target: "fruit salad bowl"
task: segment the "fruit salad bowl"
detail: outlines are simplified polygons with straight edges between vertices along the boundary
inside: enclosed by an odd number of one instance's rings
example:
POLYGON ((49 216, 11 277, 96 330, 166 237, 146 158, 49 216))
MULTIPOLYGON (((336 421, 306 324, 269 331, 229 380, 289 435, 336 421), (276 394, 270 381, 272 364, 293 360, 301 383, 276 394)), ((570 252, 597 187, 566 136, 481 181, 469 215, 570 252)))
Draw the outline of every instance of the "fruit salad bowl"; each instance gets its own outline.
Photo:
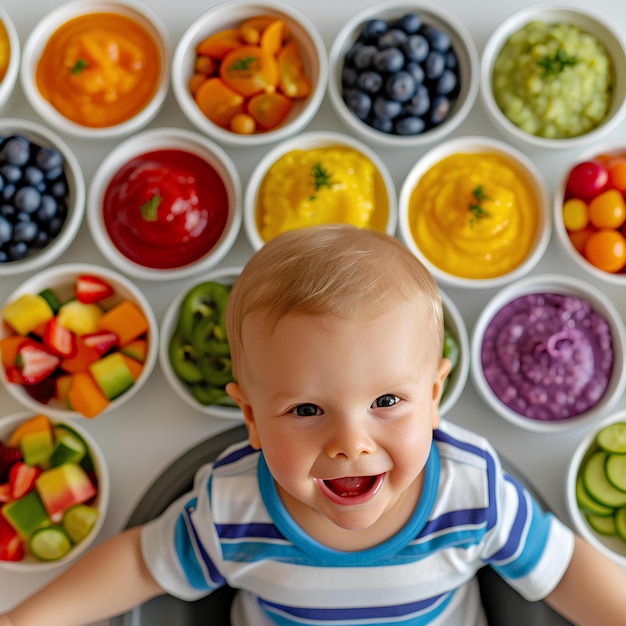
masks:
POLYGON ((75 238, 82 223, 85 209, 86 188, 81 166, 69 145, 56 134, 43 125, 29 120, 17 118, 2 118, 0 122, 0 166, 2 170, 3 200, 0 209, 0 279, 4 276, 31 273, 50 265, 63 254, 75 238))
POLYGON ((339 117, 349 130, 368 143, 396 148, 417 148, 437 142, 454 131, 466 118, 472 109, 478 94, 479 80, 479 54, 471 35, 464 25, 446 10, 434 5, 398 1, 375 4, 358 12, 344 24, 332 44, 329 54, 330 73, 328 90, 330 100, 339 117))
POLYGON ((90 418, 118 409, 141 389, 150 376, 157 359, 158 349, 158 325, 150 304, 140 290, 131 281, 114 271, 97 265, 80 263, 59 265, 40 272, 31 277, 5 299, 0 312, 2 320, 0 328, 0 379, 10 394, 21 404, 32 411, 45 413, 57 419, 90 418))
POLYGON ((102 450, 90 433, 76 421, 51 418, 48 414, 25 411, 0 417, 0 568, 14 572, 37 573, 66 565, 90 548, 96 539, 104 523, 109 503, 110 482, 107 464, 102 450))

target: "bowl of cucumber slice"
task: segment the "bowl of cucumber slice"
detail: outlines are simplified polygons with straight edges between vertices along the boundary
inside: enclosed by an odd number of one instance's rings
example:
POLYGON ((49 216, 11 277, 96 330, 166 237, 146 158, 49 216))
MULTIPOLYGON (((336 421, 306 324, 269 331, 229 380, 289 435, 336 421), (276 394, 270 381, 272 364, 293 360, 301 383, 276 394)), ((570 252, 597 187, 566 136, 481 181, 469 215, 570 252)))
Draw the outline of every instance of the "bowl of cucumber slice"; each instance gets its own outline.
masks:
POLYGON ((569 467, 566 483, 566 500, 568 511, 576 529, 586 540, 621 566, 626 568, 626 409, 611 414, 591 429, 578 445, 569 467))

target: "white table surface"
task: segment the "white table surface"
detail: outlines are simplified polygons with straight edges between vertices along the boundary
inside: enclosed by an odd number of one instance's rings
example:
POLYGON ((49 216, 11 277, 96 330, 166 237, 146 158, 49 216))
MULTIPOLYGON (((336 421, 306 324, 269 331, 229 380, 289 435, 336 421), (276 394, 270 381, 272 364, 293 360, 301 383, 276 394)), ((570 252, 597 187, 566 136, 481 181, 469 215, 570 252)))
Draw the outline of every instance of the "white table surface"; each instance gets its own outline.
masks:
MULTIPOLYGON (((100 539, 108 538, 121 530, 143 494, 164 468, 199 441, 236 425, 231 421, 212 419, 193 411, 170 391, 158 364, 151 378, 139 394, 115 412, 82 423, 99 441, 109 462, 112 483, 110 509, 100 539)), ((521 470, 559 516, 569 524, 564 495, 564 483, 569 460, 584 432, 554 436, 534 434, 518 429, 491 412, 481 400, 469 379, 464 394, 447 418, 489 437, 501 453, 521 470)), ((484 48, 489 34, 510 12, 529 3, 512 0, 439 0, 436 5, 454 13, 469 29, 480 51, 484 48)), ((328 49, 341 26, 356 11, 374 3, 361 0, 287 0, 290 4, 314 22, 322 34, 328 49)), ((167 25, 173 47, 183 32, 199 14, 215 2, 209 0, 144 0, 167 25)), ((0 570, 0 612, 8 609, 51 579, 59 570, 39 575, 8 573, 0 570)), ((50 10, 59 4, 58 0, 3 0, 2 5, 16 23, 22 43, 36 23, 50 10)), ((115 145, 114 141, 81 141, 66 137, 80 161, 88 185, 100 161, 115 145)), ((169 301, 192 280, 167 282, 136 281, 152 303, 157 318, 161 320, 169 301)), ((603 15, 626 38, 626 3, 613 0, 570 0, 569 5, 587 7, 603 15)), ((574 155, 527 151, 544 174, 552 192, 574 155)), ((88 261, 110 266, 95 247, 84 222, 76 240, 58 262, 88 261)), ((470 331, 482 305, 494 292, 466 291, 445 288, 461 309, 470 331)), ((424 151, 411 150, 395 151, 379 147, 378 152, 391 169, 398 189, 413 163, 424 151)), ((587 278, 568 262, 554 236, 546 254, 534 273, 559 272, 587 278)), ((484 134, 499 138, 478 101, 471 114, 455 135, 484 134)), ((227 149, 237 166, 244 186, 252 169, 268 148, 261 147, 254 149, 227 149)), ((170 92, 163 108, 151 125, 191 127, 170 92)), ((346 131, 326 98, 316 117, 307 129, 346 131)), ((19 85, 2 114, 40 121, 25 99, 19 85)), ((243 264, 252 252, 242 229, 235 246, 221 265, 243 264)), ((0 391, 0 416, 8 415, 21 409, 3 387, 0 391)), ((623 290, 601 284, 602 289, 612 297, 622 314, 626 317, 626 298, 623 290)), ((21 282, 17 276, 0 280, 0 303, 21 282)), ((626 139, 626 125, 611 135, 610 140, 626 139)), ((626 408, 623 398, 616 408, 626 408)))

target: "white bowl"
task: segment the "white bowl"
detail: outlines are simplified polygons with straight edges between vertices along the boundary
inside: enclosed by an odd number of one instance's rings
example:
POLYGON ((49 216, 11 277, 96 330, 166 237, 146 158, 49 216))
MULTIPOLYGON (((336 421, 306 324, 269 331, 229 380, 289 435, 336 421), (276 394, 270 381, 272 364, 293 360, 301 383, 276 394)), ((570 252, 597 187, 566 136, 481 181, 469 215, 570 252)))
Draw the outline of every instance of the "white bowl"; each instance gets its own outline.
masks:
POLYGON ((149 7, 134 0, 98 0, 94 2, 86 3, 80 0, 70 0, 50 12, 37 23, 28 36, 23 48, 20 78, 25 95, 32 107, 45 122, 59 131, 83 139, 114 138, 136 132, 150 122, 162 108, 169 86, 169 34, 162 22, 149 7), (147 96, 145 105, 128 119, 104 126, 87 125, 69 118, 43 97, 37 85, 36 70, 45 49, 52 35, 60 28, 75 18, 92 13, 112 13, 129 18, 139 24, 153 40, 158 51, 160 71, 153 93, 147 96))
POLYGON ((459 359, 456 367, 450 375, 447 387, 444 393, 439 406, 439 413, 442 417, 448 414, 457 403, 463 392, 468 378, 470 365, 470 344, 467 329, 462 315, 453 299, 446 293, 440 290, 443 305, 444 317, 444 325, 452 334, 456 340, 459 348, 459 359))
MULTIPOLYGON (((599 289, 576 278, 554 274, 541 274, 528 277, 506 287, 501 290, 487 302, 476 321, 471 335, 471 373, 474 384, 483 400, 499 415, 511 423, 526 430, 542 433, 562 433, 587 427, 608 412, 622 396, 626 388, 626 370, 624 366, 624 346, 626 342, 626 328, 619 312, 611 300, 599 289), (510 302, 526 295, 543 293, 570 296, 584 300, 590 304, 591 310, 603 317, 609 327, 613 352, 613 364, 607 387, 595 405, 573 417, 554 420, 544 420, 530 418, 510 408, 495 394, 486 378, 481 354, 485 334, 495 315, 510 302)), ((520 352, 517 344, 509 348, 519 352, 520 369, 530 358, 529 354, 520 352)), ((588 354, 582 358, 582 366, 589 366, 591 358, 588 354)), ((542 320, 529 320, 528 324, 537 329, 542 320)), ((533 338, 528 337, 527 341, 547 339, 542 336, 533 338)), ((551 338, 558 340, 558 336, 552 333, 551 338)), ((524 339, 521 328, 517 333, 524 339)), ((545 349, 541 354, 546 355, 545 349)))
MULTIPOLYGON (((609 285, 626 286, 626 269, 615 273, 605 271, 595 266, 586 259, 583 254, 578 251, 570 238, 563 219, 563 206, 569 175, 572 169, 578 164, 589 161, 594 161, 601 157, 622 156, 626 157, 626 143, 615 141, 607 144, 595 145, 577 154, 574 159, 570 160, 565 168, 559 185, 555 192, 553 207, 553 213, 554 227, 559 243, 569 259, 578 267, 588 274, 592 282, 599 281, 609 285)), ((625 226, 621 226, 622 234, 625 226)))
POLYGON ((576 483, 582 462, 586 459, 588 453, 596 448, 596 437, 599 431, 611 424, 618 422, 626 422, 626 411, 620 410, 607 416, 587 431, 577 447, 569 464, 565 484, 565 497, 567 509, 575 530, 594 547, 609 558, 619 564, 622 568, 626 568, 626 542, 615 536, 601 534, 592 528, 587 521, 578 504, 576 496, 576 483))
POLYGON ((404 1, 379 3, 359 11, 343 25, 334 40, 329 53, 329 64, 332 69, 329 78, 328 92, 330 100, 339 117, 349 130, 365 141, 394 148, 417 148, 440 141, 460 126, 472 109, 476 100, 479 88, 479 72, 480 66, 478 50, 472 36, 463 24, 451 12, 438 6, 404 1), (409 135, 397 135, 378 130, 357 117, 344 101, 342 93, 342 71, 346 54, 352 48, 365 24, 372 19, 381 19, 391 23, 409 13, 417 13, 422 19, 424 24, 445 30, 449 35, 458 59, 460 91, 453 104, 450 112, 443 122, 419 134, 409 135))
MULTIPOLYGON (((41 561, 32 556, 25 548, 25 557, 20 561, 0 561, 0 568, 18 573, 22 572, 32 574, 46 571, 66 565, 90 549, 102 529, 108 511, 110 495, 110 480, 108 466, 103 452, 97 441, 85 428, 75 421, 70 421, 54 418, 48 414, 53 425, 61 424, 75 431, 86 443, 93 463, 98 484, 98 493, 93 503, 100 513, 91 531, 83 540, 76 544, 66 556, 54 561, 41 561)), ((23 422, 39 413, 25 411, 0 417, 0 440, 6 443, 14 430, 23 422)))
MULTIPOLYGON (((492 138, 479 136, 464 136, 451 138, 432 148, 421 157, 410 170, 401 187, 399 197, 399 224, 398 229, 400 237, 407 246, 431 272, 439 283, 450 287, 473 288, 482 289, 500 287, 525 275, 534 268, 545 252, 549 242, 551 231, 550 199, 546 184, 540 171, 526 155, 508 144, 492 138), (498 274, 494 270, 491 277, 475 278, 454 274, 441 268, 420 249, 412 232, 413 227, 410 208, 413 191, 427 173, 441 161, 453 155, 469 153, 468 166, 474 167, 475 163, 471 157, 482 153, 494 154, 504 159, 518 174, 518 180, 525 181, 535 199, 538 214, 536 233, 533 240, 529 242, 528 255, 509 271, 498 274)), ((450 232, 446 227, 435 240, 451 245, 450 232)), ((489 196, 489 183, 482 174, 477 184, 485 188, 485 193, 489 196)), ((483 254, 483 249, 475 251, 476 255, 473 262, 477 262, 478 256, 483 254)), ((472 200, 472 195, 469 191, 467 200, 468 208, 472 200)), ((472 181, 468 173, 462 180, 472 181)), ((466 238, 461 229, 458 237, 466 238)), ((529 228, 526 224, 517 228, 529 228)), ((446 181, 439 177, 442 184, 446 181)), ((448 208, 443 211, 448 215, 448 208)))
POLYGON ((239 233, 242 218, 241 187, 238 171, 228 154, 217 144, 196 132, 178 128, 155 128, 146 130, 125 140, 113 149, 101 163, 93 177, 88 194, 87 221, 92 237, 105 258, 123 272, 136 278, 148 280, 171 280, 184 278, 210 269, 217 265, 231 249, 239 233), (105 225, 103 204, 107 189, 112 180, 119 170, 132 159, 157 150, 180 150, 198 157, 214 170, 224 183, 228 214, 221 235, 214 245, 196 260, 183 265, 164 268, 149 267, 129 258, 115 244, 105 225))
MULTIPOLYGON (((489 38, 482 54, 480 76, 481 87, 480 92, 482 102, 491 121, 507 138, 524 148, 553 149, 568 149, 579 148, 585 144, 596 142, 619 126, 626 115, 626 51, 621 37, 611 24, 592 10, 574 7, 536 3, 516 11, 507 17, 493 32, 489 38), (592 35, 603 45, 613 64, 613 78, 614 82, 609 110, 601 123, 588 132, 577 136, 561 138, 549 138, 531 134, 522 129, 511 121, 498 106, 493 93, 492 79, 495 63, 508 38, 532 21, 571 24, 592 35)), ((571 91, 566 96, 571 97, 571 91)))
POLYGON ((339 148, 353 150, 365 157, 375 166, 378 174, 375 178, 375 193, 381 200, 382 209, 377 205, 373 211, 377 221, 380 225, 380 229, 391 235, 395 234, 397 222, 397 203, 395 186, 389 170, 386 165, 376 152, 360 141, 346 134, 328 131, 310 131, 284 141, 267 152, 254 169, 248 181, 244 199, 244 228, 249 241, 254 251, 258 251, 265 243, 258 229, 257 222, 257 204, 264 180, 271 166, 288 152, 300 150, 305 151, 322 148, 339 148))
MULTIPOLYGON (((135 383, 126 391, 111 401, 101 415, 111 412, 119 408, 139 391, 150 377, 158 356, 158 324, 149 302, 137 286, 124 276, 113 270, 93 264, 77 263, 69 263, 50 267, 28 278, 3 301, 2 308, 24 294, 37 294, 47 288, 52 289, 58 296, 62 303, 73 297, 75 280, 81 274, 93 274, 103 279, 114 288, 114 295, 102 301, 101 306, 107 310, 122 300, 128 299, 137 304, 148 320, 150 329, 147 339, 148 347, 142 371, 135 383)), ((4 367, 0 367, 0 379, 7 390, 18 403, 33 411, 43 413, 58 419, 83 418, 79 412, 67 408, 56 398, 51 399, 47 404, 40 402, 27 393, 23 385, 8 381, 4 367)), ((16 333, 3 323, 0 327, 0 339, 16 333)))
POLYGON ((256 3, 243 0, 232 0, 218 3, 194 19, 177 43, 172 60, 172 90, 183 113, 197 129, 219 143, 232 146, 257 146, 279 141, 295 134, 309 124, 317 112, 325 95, 328 77, 328 62, 325 44, 317 28, 303 15, 286 4, 272 0, 256 3), (311 94, 303 99, 294 100, 292 108, 283 122, 273 130, 249 134, 239 134, 223 128, 209 120, 197 105, 187 85, 194 72, 197 45, 211 34, 224 30, 237 28, 245 19, 269 14, 283 19, 294 41, 298 44, 303 60, 305 72, 312 82, 311 94))
POLYGON ((29 120, 16 118, 5 118, 0 120, 0 136, 7 137, 14 135, 21 135, 25 137, 31 142, 42 148, 55 148, 60 151, 64 159, 64 172, 67 182, 67 213, 63 226, 57 235, 44 247, 33 255, 15 261, 0 262, 0 277, 24 273, 31 273, 44 267, 48 267, 62 255, 72 242, 77 234, 82 223, 85 207, 86 189, 82 169, 70 146, 56 134, 43 125, 29 120))
POLYGON ((169 356, 169 344, 178 324, 181 304, 191 289, 198 285, 209 281, 227 285, 232 285, 241 272, 242 267, 224 267, 207 272, 199 279, 188 285, 175 297, 168 307, 161 323, 160 332, 159 363, 166 379, 174 391, 183 401, 196 410, 212 417, 243 420, 240 409, 236 407, 223 406, 215 404, 208 405, 203 404, 194 397, 186 384, 181 381, 173 370, 169 356))
POLYGON ((19 72, 21 53, 21 46, 18 32, 13 21, 7 11, 0 6, 0 21, 4 27, 8 41, 9 51, 9 59, 4 76, 0 82, 0 109, 7 103, 13 92, 19 72))

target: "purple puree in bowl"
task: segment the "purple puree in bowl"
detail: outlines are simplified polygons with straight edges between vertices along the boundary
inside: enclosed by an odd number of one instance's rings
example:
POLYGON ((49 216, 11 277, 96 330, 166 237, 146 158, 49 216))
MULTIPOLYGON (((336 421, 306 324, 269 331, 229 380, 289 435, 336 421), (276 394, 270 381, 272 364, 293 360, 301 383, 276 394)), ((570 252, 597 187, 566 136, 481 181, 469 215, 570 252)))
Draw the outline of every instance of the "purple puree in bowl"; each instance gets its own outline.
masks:
POLYGON ((481 352, 481 360, 486 380, 497 397, 512 410, 523 416, 537 420, 563 420, 583 413, 598 403, 605 391, 611 374, 614 360, 610 330, 607 321, 590 307, 590 303, 581 298, 551 293, 539 293, 521 296, 508 303, 495 315, 485 331, 481 352))

